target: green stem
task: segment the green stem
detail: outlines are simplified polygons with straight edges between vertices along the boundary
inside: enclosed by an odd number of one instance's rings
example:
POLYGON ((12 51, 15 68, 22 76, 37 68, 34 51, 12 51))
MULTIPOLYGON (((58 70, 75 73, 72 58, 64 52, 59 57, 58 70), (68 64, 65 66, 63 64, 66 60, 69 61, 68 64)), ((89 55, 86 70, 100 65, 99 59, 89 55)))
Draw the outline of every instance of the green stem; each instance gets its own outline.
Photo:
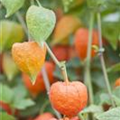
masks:
POLYGON ((29 37, 28 30, 24 21, 20 13, 21 12, 16 12, 16 16, 21 24, 25 32, 26 36, 28 36, 29 39, 29 37))
MULTIPOLYGON (((102 69, 104 76, 105 81, 108 92, 109 96, 111 100, 112 106, 115 107, 115 105, 114 101, 112 97, 112 93, 109 81, 108 77, 105 63, 102 51, 99 55, 101 63, 102 69)), ((101 30, 102 32, 101 27, 101 17, 100 13, 97 13, 97 18, 98 26, 99 40, 99 46, 101 50, 103 48, 102 39, 102 35, 101 30)))
MULTIPOLYGON (((45 66, 43 66, 42 71, 43 78, 47 92, 48 94, 50 89, 50 84, 48 76, 46 71, 45 66)), ((56 111, 53 107, 52 105, 52 107, 58 119, 59 118, 60 120, 61 116, 60 113, 56 111)), ((41 110, 44 111, 45 108, 47 103, 46 103, 41 110)))
POLYGON ((85 72, 84 76, 86 85, 88 86, 89 96, 89 100, 90 104, 93 104, 94 103, 93 94, 93 90, 91 78, 90 67, 91 62, 90 64, 91 59, 91 55, 92 41, 92 32, 94 20, 94 15, 95 14, 91 13, 90 22, 89 31, 88 46, 87 53, 87 57, 85 63, 85 69, 84 74, 85 72))
POLYGON ((52 51, 47 44, 46 42, 45 45, 50 55, 54 61, 58 66, 61 70, 64 78, 64 80, 67 84, 69 82, 68 79, 68 77, 66 69, 65 61, 59 62, 57 58, 55 56, 52 51))
POLYGON ((36 1, 40 8, 41 7, 42 7, 39 1, 40 0, 36 0, 36 1))
POLYGON ((56 64, 60 67, 60 63, 55 56, 47 44, 46 42, 45 44, 47 49, 52 58, 56 64))
POLYGON ((45 101, 40 110, 40 114, 43 114, 46 108, 49 104, 49 100, 45 101))
POLYGON ((45 86, 46 89, 49 94, 50 86, 49 80, 46 70, 45 65, 44 65, 41 71, 42 73, 45 86))

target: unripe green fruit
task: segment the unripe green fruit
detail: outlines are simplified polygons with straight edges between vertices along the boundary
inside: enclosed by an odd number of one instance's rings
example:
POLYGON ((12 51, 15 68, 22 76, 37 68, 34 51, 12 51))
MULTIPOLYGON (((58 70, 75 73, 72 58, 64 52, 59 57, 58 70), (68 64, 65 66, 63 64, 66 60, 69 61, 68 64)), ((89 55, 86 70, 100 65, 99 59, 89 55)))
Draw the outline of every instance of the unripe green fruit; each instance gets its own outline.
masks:
POLYGON ((1 0, 2 4, 4 5, 7 10, 6 18, 7 17, 8 17, 12 15, 13 14, 23 6, 25 0, 1 0))
POLYGON ((44 8, 41 6, 37 7, 39 6, 32 5, 28 10, 27 13, 26 18, 28 29, 31 35, 36 42, 41 43, 43 41, 47 40, 48 36, 49 37, 53 30, 56 22, 56 18, 54 12, 51 10, 44 8))

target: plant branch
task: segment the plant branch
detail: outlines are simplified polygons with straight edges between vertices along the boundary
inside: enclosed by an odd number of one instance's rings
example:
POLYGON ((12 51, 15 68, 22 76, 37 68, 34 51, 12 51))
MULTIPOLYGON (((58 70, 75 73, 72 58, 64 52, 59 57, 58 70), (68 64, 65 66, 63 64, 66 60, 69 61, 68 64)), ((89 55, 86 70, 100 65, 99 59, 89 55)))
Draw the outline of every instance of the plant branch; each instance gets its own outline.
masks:
MULTIPOLYGON (((105 63, 102 51, 99 55, 101 63, 102 69, 104 76, 105 81, 108 92, 109 96, 111 100, 112 106, 115 107, 115 105, 114 101, 112 97, 112 94, 110 85, 108 77, 105 63)), ((100 13, 97 13, 97 18, 98 26, 99 40, 99 49, 102 49, 103 48, 102 39, 102 35, 101 30, 102 32, 101 27, 101 17, 100 13)))
MULTIPOLYGON (((46 66, 43 66, 42 71, 43 78, 47 92, 49 95, 50 85, 47 73, 45 67, 46 66)), ((52 107, 56 115, 60 120, 61 116, 59 113, 59 112, 56 111, 53 107, 52 105, 52 107)))
POLYGON ((24 30, 27 37, 30 38, 27 27, 26 26, 25 22, 21 15, 19 11, 15 13, 17 18, 18 18, 18 20, 21 24, 24 30))
POLYGON ((55 56, 52 51, 47 44, 46 42, 45 45, 50 55, 54 61, 58 66, 61 70, 64 78, 64 80, 67 84, 69 82, 68 79, 68 77, 66 69, 65 61, 59 62, 57 58, 55 56))
POLYGON ((88 87, 89 95, 89 100, 90 104, 93 104, 94 103, 93 92, 92 83, 91 78, 90 67, 91 55, 92 41, 92 32, 94 20, 94 15, 95 14, 91 13, 90 21, 89 32, 88 44, 87 53, 87 57, 85 63, 85 68, 84 75, 85 83, 88 87))
POLYGON ((41 7, 42 7, 39 1, 40 0, 36 0, 36 1, 40 8, 41 7))

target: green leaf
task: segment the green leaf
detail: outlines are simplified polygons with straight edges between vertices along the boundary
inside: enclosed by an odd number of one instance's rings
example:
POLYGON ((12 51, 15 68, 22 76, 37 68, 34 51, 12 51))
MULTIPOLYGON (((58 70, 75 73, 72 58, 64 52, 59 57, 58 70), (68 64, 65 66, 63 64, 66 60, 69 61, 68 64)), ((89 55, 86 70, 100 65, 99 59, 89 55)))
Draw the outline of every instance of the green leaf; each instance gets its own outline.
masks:
POLYGON ((103 108, 101 106, 93 105, 95 104, 91 105, 86 108, 81 112, 80 111, 81 114, 88 113, 99 113, 103 112, 103 108))
POLYGON ((107 71, 108 73, 112 72, 116 72, 120 71, 120 63, 118 63, 108 68, 107 71))
POLYGON ((25 89, 22 85, 19 85, 14 88, 13 89, 13 97, 14 99, 13 100, 12 107, 15 108, 22 110, 27 108, 28 107, 29 107, 35 104, 31 99, 27 98, 26 99, 27 91, 25 89), (16 96, 17 94, 17 98, 16 96))
MULTIPOLYGON (((33 116, 37 113, 40 113, 40 109, 42 108, 43 104, 40 104, 45 102, 48 101, 48 95, 43 93, 40 93, 39 97, 38 95, 37 98, 35 102, 36 102, 35 105, 32 106, 27 108, 26 109, 21 111, 21 115, 25 117, 28 117, 29 115, 33 116)), ((47 110, 47 112, 48 112, 48 111, 47 110)))
POLYGON ((110 106, 111 103, 109 95, 105 93, 102 93, 100 96, 101 104, 109 104, 110 106))
POLYGON ((112 95, 113 98, 116 105, 119 106, 120 106, 120 98, 115 96, 116 95, 112 95))
POLYGON ((26 109, 28 107, 35 105, 35 103, 30 99, 23 99, 21 100, 15 101, 12 106, 15 108, 17 108, 21 110, 26 109))
POLYGON ((16 86, 14 89, 13 87, 13 91, 14 101, 18 100, 16 101, 20 100, 19 101, 23 99, 25 99, 25 98, 27 95, 26 87, 25 89, 23 85, 20 85, 16 86), (15 96, 18 95, 17 97, 15 96))
POLYGON ((116 0, 87 0, 88 6, 90 8, 91 8, 97 12, 100 11, 104 11, 108 9, 110 10, 112 8, 119 8, 119 2, 116 0))
POLYGON ((62 0, 65 12, 67 12, 71 9, 76 7, 80 5, 85 1, 83 0, 62 0))
POLYGON ((110 109, 109 111, 99 114, 96 115, 96 119, 99 120, 120 120, 120 107, 118 107, 116 108, 110 109))
MULTIPOLYGON (((98 70, 95 71, 91 73, 92 75, 92 80, 94 83, 95 84, 99 87, 101 88, 105 88, 106 86, 104 83, 103 85, 104 81, 104 77, 102 72, 98 70)), ((93 69, 94 69, 94 68, 93 67, 93 69)))
POLYGON ((113 92, 114 95, 120 98, 120 87, 116 87, 114 91, 113 92))
POLYGON ((66 67, 70 67, 79 68, 81 66, 81 62, 80 62, 79 58, 74 58, 70 60, 66 63, 66 67))
POLYGON ((113 92, 113 98, 117 106, 120 106, 120 87, 116 87, 114 91, 113 92))
POLYGON ((36 42, 41 43, 43 41, 47 40, 48 36, 49 37, 53 30, 55 26, 56 20, 56 18, 54 12, 51 10, 44 8, 41 6, 37 7, 39 6, 32 5, 28 10, 27 13, 26 18, 28 29, 31 35, 36 42))
POLYGON ((1 29, 0 30, 0 34, 1 32, 0 37, 0 52, 4 50, 6 50, 10 49, 13 44, 13 43, 18 42, 24 41, 23 40, 24 36, 24 32, 22 26, 19 24, 18 23, 6 20, 2 20, 1 22, 0 20, 0 28, 3 28, 1 29))
POLYGON ((119 39, 120 33, 120 26, 119 21, 117 22, 104 22, 102 25, 102 31, 103 37, 107 39, 115 51, 117 48, 117 44, 119 39))
POLYGON ((3 120, 16 120, 13 116, 9 115, 8 114, 4 112, 0 112, 0 119, 3 120))
POLYGON ((7 86, 3 84, 0 84, 0 101, 2 101, 6 103, 11 103, 13 98, 13 93, 11 89, 7 86))
POLYGON ((6 18, 7 17, 9 17, 10 16, 20 9, 23 5, 25 0, 2 0, 2 4, 4 5, 7 10, 6 18))
POLYGON ((91 8, 95 8, 95 9, 99 7, 107 5, 106 4, 107 0, 87 0, 88 6, 91 8))
POLYGON ((9 81, 10 80, 11 81, 17 74, 18 73, 18 69, 12 58, 10 54, 6 53, 3 55, 3 68, 4 72, 6 75, 9 81))

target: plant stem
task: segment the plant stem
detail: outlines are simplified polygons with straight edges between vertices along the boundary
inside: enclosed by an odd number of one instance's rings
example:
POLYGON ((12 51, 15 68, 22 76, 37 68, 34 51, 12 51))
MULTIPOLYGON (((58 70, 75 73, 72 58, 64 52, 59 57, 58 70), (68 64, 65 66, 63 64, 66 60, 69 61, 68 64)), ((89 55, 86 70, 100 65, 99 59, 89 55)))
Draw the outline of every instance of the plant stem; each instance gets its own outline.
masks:
POLYGON ((45 110, 45 109, 49 104, 49 100, 45 101, 45 102, 42 106, 40 110, 40 114, 43 114, 45 110))
POLYGON ((67 84, 69 82, 68 79, 67 71, 66 70, 65 61, 59 62, 57 58, 55 56, 52 51, 47 44, 46 42, 45 45, 49 53, 54 61, 58 66, 61 70, 64 78, 64 80, 67 84))
POLYGON ((91 78, 90 67, 91 55, 92 41, 92 32, 94 20, 94 15, 95 14, 91 13, 90 21, 89 32, 88 44, 87 53, 87 57, 85 63, 85 69, 84 74, 85 72, 84 76, 85 82, 88 87, 89 95, 89 100, 90 104, 93 104, 94 103, 93 94, 93 90, 91 78))
MULTIPOLYGON (((50 85, 47 73, 45 67, 46 66, 43 66, 42 71, 43 78, 47 92, 49 95, 50 85)), ((58 112, 52 107, 58 119, 59 118, 60 120, 61 116, 59 112, 58 112)))
POLYGON ((36 0, 36 1, 40 8, 41 7, 42 7, 39 1, 40 0, 36 0))
MULTIPOLYGON (((115 105, 114 101, 112 97, 112 94, 110 85, 108 77, 105 63, 102 51, 99 55, 101 63, 102 69, 104 76, 105 81, 108 92, 109 96, 111 100, 112 106, 115 107, 115 105)), ((99 48, 102 49, 103 48, 102 39, 102 35, 101 30, 102 32, 101 27, 101 17, 100 13, 97 13, 97 18, 98 26, 99 40, 99 48)))
POLYGON ((45 87, 48 93, 49 93, 50 87, 49 79, 47 74, 45 66, 43 66, 42 70, 42 74, 44 79, 45 87))
POLYGON ((29 35, 28 30, 24 21, 20 13, 21 12, 16 12, 16 14, 15 12, 16 16, 21 24, 24 30, 27 37, 29 38, 29 35))
POLYGON ((55 63, 59 66, 60 66, 60 63, 55 56, 47 44, 46 42, 45 45, 48 51, 55 63))

